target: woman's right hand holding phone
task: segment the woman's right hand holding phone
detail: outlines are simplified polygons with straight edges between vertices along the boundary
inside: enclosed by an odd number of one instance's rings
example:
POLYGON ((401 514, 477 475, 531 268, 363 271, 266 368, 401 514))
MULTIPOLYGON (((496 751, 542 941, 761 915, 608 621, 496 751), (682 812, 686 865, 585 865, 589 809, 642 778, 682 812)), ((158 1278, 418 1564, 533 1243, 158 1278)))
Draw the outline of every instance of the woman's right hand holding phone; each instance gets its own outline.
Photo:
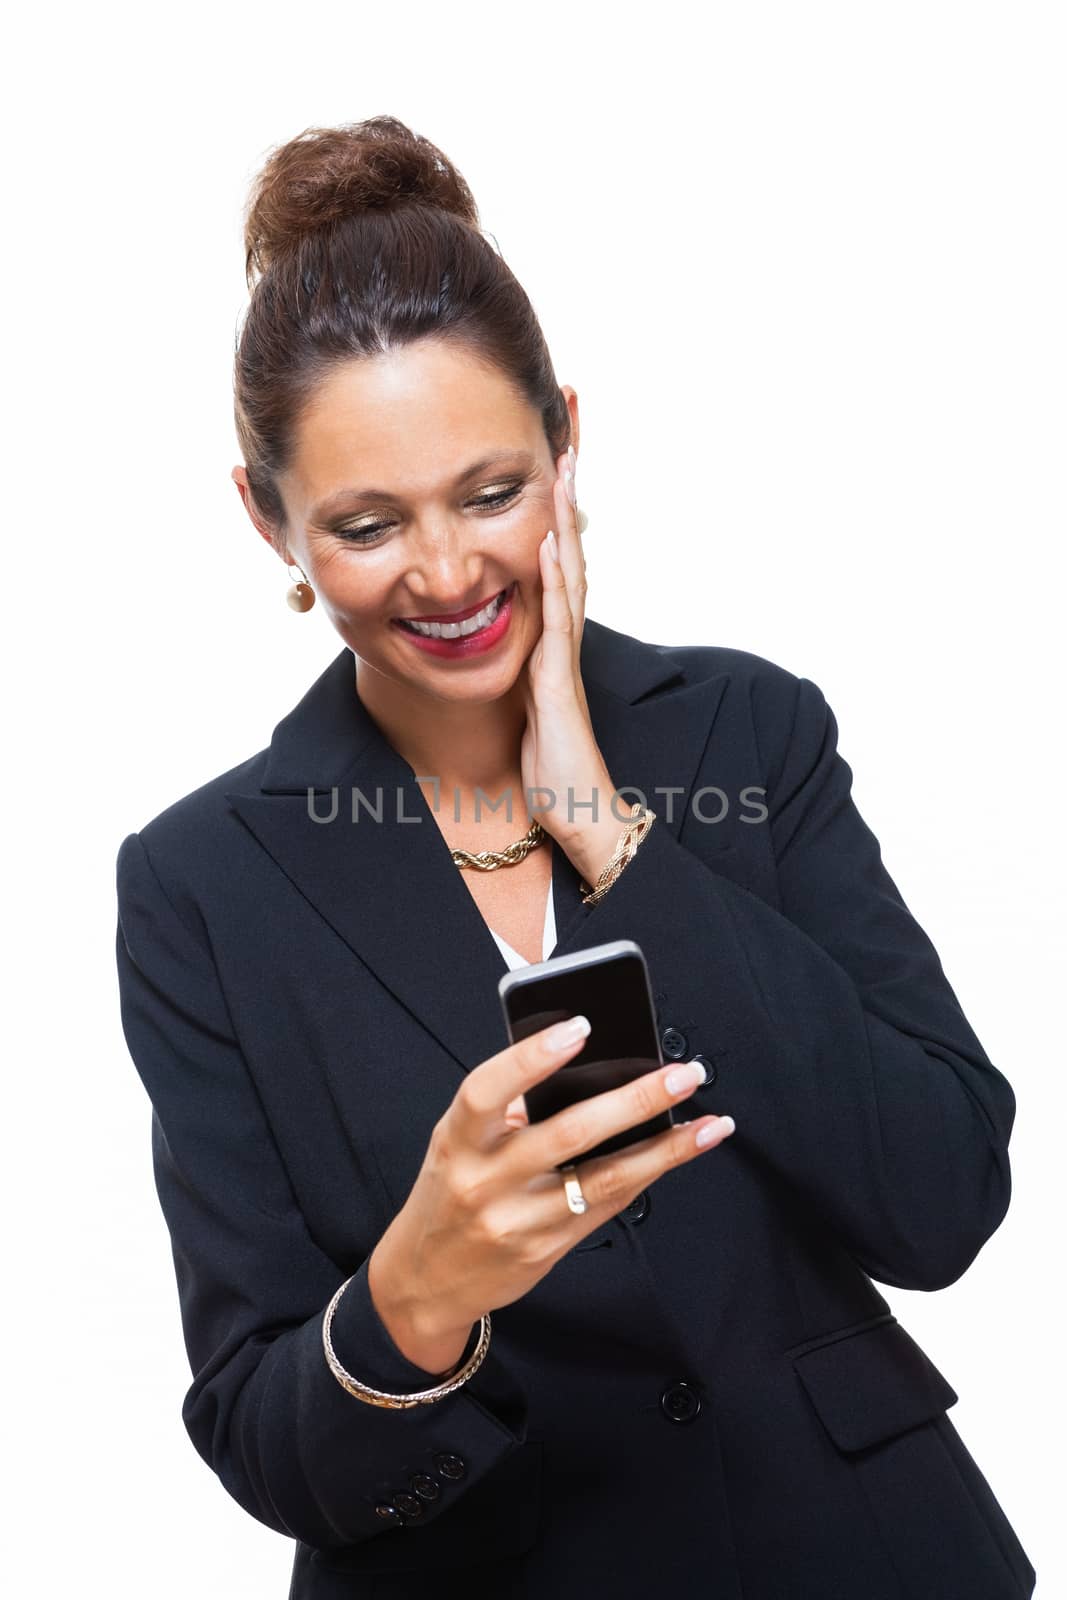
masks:
POLYGON ((580 1216, 570 1212, 558 1164, 577 1159, 609 1137, 648 1120, 687 1098, 704 1080, 700 1065, 672 1062, 610 1090, 573 1103, 538 1123, 526 1123, 522 1095, 577 1055, 589 1031, 585 1018, 570 1018, 512 1044, 469 1071, 434 1130, 415 1185, 372 1254, 368 1269, 372 1299, 395 1344, 409 1360, 436 1376, 459 1361, 480 1315, 519 1300, 572 1248, 666 1172, 722 1142, 735 1130, 732 1118, 708 1115, 582 1163, 578 1172, 588 1209, 580 1216))

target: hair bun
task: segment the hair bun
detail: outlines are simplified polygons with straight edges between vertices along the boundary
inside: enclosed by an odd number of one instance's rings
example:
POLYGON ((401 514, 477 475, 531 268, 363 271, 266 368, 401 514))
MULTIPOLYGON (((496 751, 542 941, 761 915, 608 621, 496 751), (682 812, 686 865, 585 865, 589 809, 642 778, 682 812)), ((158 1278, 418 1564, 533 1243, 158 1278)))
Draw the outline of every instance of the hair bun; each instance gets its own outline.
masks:
POLYGON ((306 234, 363 211, 388 210, 414 202, 437 207, 476 227, 479 215, 472 194, 461 174, 435 145, 392 116, 382 115, 357 123, 309 128, 273 151, 254 182, 245 213, 244 234, 247 273, 264 272, 282 253, 290 251, 306 234))

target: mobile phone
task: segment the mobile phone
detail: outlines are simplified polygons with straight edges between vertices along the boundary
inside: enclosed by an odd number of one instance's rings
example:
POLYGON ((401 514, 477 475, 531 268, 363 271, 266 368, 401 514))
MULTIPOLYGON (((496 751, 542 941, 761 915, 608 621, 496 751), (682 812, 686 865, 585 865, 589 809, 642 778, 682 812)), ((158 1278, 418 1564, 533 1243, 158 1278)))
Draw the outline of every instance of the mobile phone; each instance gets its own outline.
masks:
MULTIPOLYGON (((510 1044, 579 1013, 587 1017, 592 1028, 580 1051, 546 1079, 527 1090, 524 1098, 529 1124, 544 1120, 569 1104, 606 1092, 663 1065, 646 960, 638 944, 624 938, 508 971, 498 984, 510 1044)), ((574 1158, 576 1162, 619 1150, 673 1127, 672 1107, 607 1138, 574 1158)))

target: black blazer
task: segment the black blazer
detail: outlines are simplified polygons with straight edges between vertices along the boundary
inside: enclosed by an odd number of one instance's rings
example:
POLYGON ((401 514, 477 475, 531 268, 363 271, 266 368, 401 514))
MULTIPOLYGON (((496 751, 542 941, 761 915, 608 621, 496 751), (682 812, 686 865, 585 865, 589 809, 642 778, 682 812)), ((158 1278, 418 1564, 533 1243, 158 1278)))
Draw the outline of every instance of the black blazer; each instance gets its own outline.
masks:
POLYGON ((270 747, 179 800, 122 842, 117 861, 119 978, 124 1035, 151 1101, 155 1175, 172 1245, 192 1380, 181 1414, 195 1447, 246 1512, 296 1542, 290 1599, 642 1600, 659 1591, 682 1600, 1007 1600, 1032 1594, 1035 1569, 946 1413, 958 1396, 893 1314, 875 1283, 932 1291, 957 1281, 1006 1215, 1014 1092, 980 1047, 926 935, 908 911, 853 800, 833 714, 815 683, 741 649, 648 644, 586 619, 581 662, 595 733, 615 784, 639 789, 659 818, 608 896, 587 908, 569 860, 552 847, 559 953, 631 936, 648 960, 665 1056, 709 1058, 712 1075, 680 1114, 732 1113, 738 1129, 724 1145, 667 1174, 569 1253, 526 1297, 494 1312, 490 1353, 472 1380, 444 1401, 395 1412, 352 1398, 327 1370, 322 1315, 335 1289, 353 1273, 332 1328, 345 1367, 378 1388, 415 1391, 431 1380, 393 1345, 369 1298, 365 1261, 413 1184, 433 1129, 469 1068, 507 1045, 496 986, 506 967, 414 778, 361 704, 346 646, 275 729, 270 747), (336 789, 340 818, 327 825, 309 816, 310 788, 324 817, 336 789), (352 789, 383 816, 351 821, 352 789))

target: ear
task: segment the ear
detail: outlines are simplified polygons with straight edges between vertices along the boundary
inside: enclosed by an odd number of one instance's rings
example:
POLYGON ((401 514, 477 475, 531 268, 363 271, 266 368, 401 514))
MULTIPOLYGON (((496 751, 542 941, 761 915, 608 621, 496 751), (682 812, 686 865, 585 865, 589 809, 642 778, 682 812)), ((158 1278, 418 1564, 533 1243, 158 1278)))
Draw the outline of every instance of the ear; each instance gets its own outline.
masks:
POLYGON ((237 487, 246 510, 256 529, 264 540, 284 559, 284 545, 276 536, 273 526, 263 517, 254 500, 248 483, 246 467, 242 464, 238 464, 232 469, 231 476, 237 487))
POLYGON ((570 385, 561 385, 560 390, 566 402, 570 418, 572 439, 572 443, 576 453, 579 447, 579 429, 578 400, 576 392, 570 385))

